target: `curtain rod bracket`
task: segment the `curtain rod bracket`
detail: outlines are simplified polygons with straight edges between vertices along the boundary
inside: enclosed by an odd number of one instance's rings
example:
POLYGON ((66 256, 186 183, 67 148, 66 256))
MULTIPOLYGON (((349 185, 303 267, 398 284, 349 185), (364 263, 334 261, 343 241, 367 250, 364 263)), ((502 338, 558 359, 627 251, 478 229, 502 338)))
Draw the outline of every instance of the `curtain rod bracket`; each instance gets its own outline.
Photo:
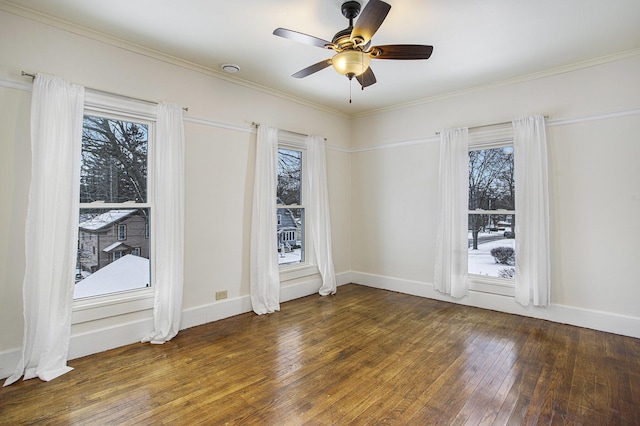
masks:
MULTIPOLYGON (((474 129, 476 129, 486 127, 490 127, 504 125, 510 124, 513 122, 511 121, 504 121, 506 122, 501 122, 489 124, 474 126, 468 128, 469 130, 474 129)), ((551 118, 549 114, 545 114, 543 117, 547 119, 551 118)), ((441 131, 438 131, 434 133, 437 135, 440 135, 441 131)))
MULTIPOLYGON (((305 137, 310 135, 307 134, 301 133, 300 132, 296 132, 284 129, 278 129, 284 132, 305 137)), ((251 126, 257 129, 260 125, 260 123, 256 122, 251 122, 251 126)), ((327 139, 325 136, 324 140, 327 141, 327 139)))
MULTIPOLYGON (((149 101, 141 99, 131 97, 122 95, 115 95, 124 97, 138 101, 150 103, 158 105, 158 102, 149 101)), ((24 76, 31 77, 29 78, 35 79, 36 75, 34 74, 28 73, 24 71, 21 71, 21 75, 24 76)), ((187 112, 189 111, 189 107, 182 107, 183 111, 187 112)), ((99 92, 107 93, 109 92, 104 92, 100 90, 94 89, 95 90, 99 92)))

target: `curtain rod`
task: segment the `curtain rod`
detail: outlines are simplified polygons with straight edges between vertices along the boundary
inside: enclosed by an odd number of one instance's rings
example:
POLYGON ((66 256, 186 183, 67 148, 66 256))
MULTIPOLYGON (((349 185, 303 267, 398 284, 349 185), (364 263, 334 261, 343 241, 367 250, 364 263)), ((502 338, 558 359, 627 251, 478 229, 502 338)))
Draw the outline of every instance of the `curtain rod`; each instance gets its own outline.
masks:
MULTIPOLYGON (((284 129, 278 129, 288 133, 297 135, 302 136, 309 136, 308 134, 300 133, 301 132, 296 132, 284 129)), ((251 122, 251 124, 254 128, 258 128, 260 125, 260 123, 255 122, 251 122)), ((327 138, 322 138, 326 141, 327 141, 327 138)))
MULTIPOLYGON (((91 90, 102 93, 111 95, 115 95, 121 97, 137 101, 153 104, 158 104, 158 102, 151 101, 124 95, 116 94, 101 90, 91 88, 91 90)), ((22 71, 21 70, 21 75, 35 79, 36 75, 22 71)), ((183 107, 182 109, 187 112, 189 111, 188 107, 183 107)))
MULTIPOLYGON (((469 130, 474 129, 497 126, 510 124, 513 122, 511 121, 507 121, 503 122, 500 122, 496 123, 488 124, 473 126, 468 128, 469 130)), ((543 116, 545 119, 549 119, 550 117, 548 114, 543 116)), ((438 132, 435 132, 436 135, 440 135, 440 131, 436 131, 438 132)))

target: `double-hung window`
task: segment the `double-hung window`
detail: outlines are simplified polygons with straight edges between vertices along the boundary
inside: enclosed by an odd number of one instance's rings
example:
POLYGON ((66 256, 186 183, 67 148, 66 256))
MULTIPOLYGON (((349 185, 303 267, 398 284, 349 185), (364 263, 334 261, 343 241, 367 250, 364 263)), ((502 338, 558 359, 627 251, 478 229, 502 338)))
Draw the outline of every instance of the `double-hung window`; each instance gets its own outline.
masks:
MULTIPOLYGON (((96 99, 86 103, 83 122, 80 183, 80 206, 78 214, 78 238, 83 243, 78 245, 74 294, 75 305, 74 312, 116 304, 129 304, 133 310, 152 306, 152 293, 149 288, 152 284, 154 206, 153 202, 151 150, 153 146, 155 119, 155 109, 142 107, 140 114, 125 101, 116 99, 111 101, 107 95, 96 95, 96 99)), ((105 315, 99 313, 89 314, 89 319, 105 315)))
POLYGON ((127 225, 125 224, 119 224, 118 227, 118 240, 126 240, 127 236, 127 225))
POLYGON ((278 261, 281 266, 295 266, 306 263, 305 216, 305 195, 303 174, 304 170, 305 151, 302 147, 280 144, 278 149, 277 188, 277 214, 278 220, 277 227, 278 261))
POLYGON ((468 216, 468 269, 470 289, 507 295, 514 295, 515 257, 515 225, 516 221, 515 198, 516 185, 514 174, 513 142, 510 138, 489 142, 485 141, 469 142, 469 193, 468 216))

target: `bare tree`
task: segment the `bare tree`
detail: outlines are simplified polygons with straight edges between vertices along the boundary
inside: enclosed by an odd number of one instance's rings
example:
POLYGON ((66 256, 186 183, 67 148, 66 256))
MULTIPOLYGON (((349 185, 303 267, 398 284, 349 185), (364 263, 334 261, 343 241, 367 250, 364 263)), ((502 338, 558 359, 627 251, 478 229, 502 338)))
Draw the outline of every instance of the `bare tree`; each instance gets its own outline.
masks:
POLYGON ((278 173, 277 196, 279 200, 279 204, 290 205, 298 205, 302 204, 302 194, 301 190, 302 186, 302 153, 299 151, 284 149, 279 149, 278 154, 278 173))
MULTIPOLYGON (((469 211, 478 209, 485 210, 506 209, 513 210, 514 189, 513 160, 510 150, 503 148, 494 148, 490 149, 474 150, 469 152, 469 211)), ((469 214, 469 227, 472 233, 473 243, 473 249, 478 249, 478 234, 490 224, 488 214, 469 214)))
POLYGON ((148 129, 146 125, 101 117, 93 116, 85 116, 83 126, 81 182, 80 193, 80 202, 87 203, 100 200, 114 203, 118 202, 131 201, 143 202, 147 201, 147 155, 148 129))

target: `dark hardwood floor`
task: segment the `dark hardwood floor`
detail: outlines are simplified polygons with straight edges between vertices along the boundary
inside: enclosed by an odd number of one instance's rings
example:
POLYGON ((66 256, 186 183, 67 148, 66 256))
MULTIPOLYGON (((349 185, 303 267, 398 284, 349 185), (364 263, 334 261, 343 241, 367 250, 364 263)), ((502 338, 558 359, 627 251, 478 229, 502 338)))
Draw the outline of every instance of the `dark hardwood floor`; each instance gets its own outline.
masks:
POLYGON ((640 425, 640 340, 622 336, 410 296, 351 284, 339 288, 336 297, 310 296, 282 304, 281 311, 264 317, 249 313, 183 331, 166 345, 135 344, 68 362, 75 370, 48 383, 33 379, 0 389, 0 424, 32 424, 167 424, 334 425, 529 424, 640 425))

